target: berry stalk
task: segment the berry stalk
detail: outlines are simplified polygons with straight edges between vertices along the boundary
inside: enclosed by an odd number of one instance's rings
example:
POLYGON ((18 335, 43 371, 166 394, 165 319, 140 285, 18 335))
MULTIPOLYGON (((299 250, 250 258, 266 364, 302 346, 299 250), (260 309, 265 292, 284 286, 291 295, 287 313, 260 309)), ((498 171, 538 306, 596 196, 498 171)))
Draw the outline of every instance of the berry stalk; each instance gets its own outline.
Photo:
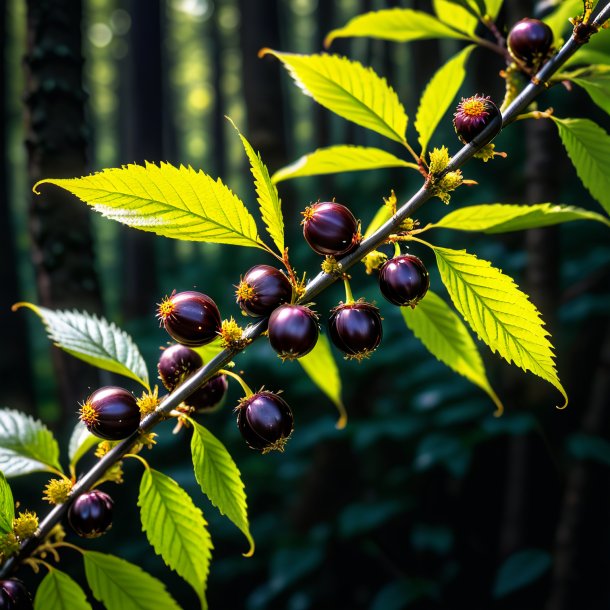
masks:
MULTIPOLYGON (((21 561, 31 555, 44 540, 53 528, 66 514, 76 498, 93 487, 106 472, 127 454, 137 441, 141 433, 147 433, 168 417, 170 412, 229 363, 241 350, 225 349, 163 399, 157 410, 143 419, 138 430, 114 447, 77 481, 67 501, 54 507, 42 521, 36 533, 23 542, 19 552, 6 561, 0 572, 0 578, 6 578, 14 572, 21 561)), ((502 129, 515 120, 546 87, 551 78, 572 55, 588 41, 589 36, 596 33, 604 22, 610 18, 610 0, 600 7, 593 22, 575 27, 576 31, 554 57, 550 59, 508 107, 503 114, 490 123, 477 137, 461 148, 438 178, 461 167, 495 136, 500 122, 502 129)), ((426 183, 381 227, 340 260, 342 268, 345 272, 370 252, 386 242, 390 235, 399 231, 402 223, 434 195, 426 183)), ((308 303, 337 280, 337 275, 320 272, 308 285, 297 303, 308 303)), ((244 333, 244 339, 255 340, 267 329, 268 318, 263 318, 258 322, 247 327, 244 333)))

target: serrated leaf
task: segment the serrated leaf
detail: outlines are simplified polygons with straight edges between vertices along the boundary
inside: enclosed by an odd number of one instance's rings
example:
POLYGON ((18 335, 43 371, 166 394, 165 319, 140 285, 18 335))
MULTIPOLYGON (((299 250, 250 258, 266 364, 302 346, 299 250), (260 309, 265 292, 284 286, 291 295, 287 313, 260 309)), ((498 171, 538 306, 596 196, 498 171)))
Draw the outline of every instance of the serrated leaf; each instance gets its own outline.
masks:
POLYGON ((0 409, 0 470, 8 477, 22 475, 38 471, 62 471, 59 461, 59 449, 56 441, 51 431, 41 422, 21 412, 7 409, 0 409))
POLYGON ((306 55, 280 53, 266 48, 261 53, 270 54, 278 58, 285 66, 301 90, 327 109, 344 118, 398 142, 404 143, 408 119, 404 109, 395 92, 387 83, 385 79, 379 76, 370 68, 341 56, 324 54, 306 55))
POLYGON ((353 37, 366 37, 401 42, 433 38, 448 38, 467 39, 466 35, 453 29, 433 16, 427 13, 410 9, 398 8, 393 8, 365 13, 352 18, 346 25, 330 32, 325 39, 324 44, 327 48, 336 38, 353 37))
POLYGON ((284 225, 281 204, 277 189, 271 180, 267 167, 263 162, 260 153, 255 152, 251 145, 238 129, 233 121, 229 117, 229 120, 238 133, 243 145, 250 164, 251 172, 254 178, 254 184, 263 220, 267 228, 269 234, 272 238, 278 249, 281 255, 284 251, 284 225))
POLYGON ((127 561, 112 555, 91 551, 83 551, 85 569, 87 580, 95 598, 103 603, 108 610, 180 610, 179 606, 167 591, 164 584, 137 566, 127 561))
POLYGON ((503 4, 503 0, 485 0, 486 15, 495 21, 503 4))
POLYGON ((431 224, 428 228, 444 228, 465 231, 479 231, 489 234, 494 234, 550 226, 566 222, 581 220, 593 220, 610 226, 610 220, 600 214, 573 206, 557 205, 550 203, 542 203, 531 205, 496 204, 481 204, 457 209, 444 216, 439 222, 431 224))
POLYGON ((9 484, 4 474, 0 471, 0 533, 7 533, 12 531, 15 505, 12 492, 9 484))
POLYGON ((415 308, 402 307, 401 312, 406 323, 413 333, 434 356, 453 370, 484 390, 496 405, 498 416, 503 410, 503 405, 489 383, 481 357, 476 345, 462 321, 442 298, 429 290, 424 299, 417 304, 415 308))
POLYGON ((541 577, 544 573, 548 571, 552 564, 552 559, 550 555, 547 551, 539 549, 526 549, 528 550, 519 551, 509 556, 499 569, 494 583, 493 594, 494 598, 501 598, 516 590, 523 588, 541 577))
POLYGON ((321 333, 316 344, 312 351, 304 357, 298 359, 298 361, 315 385, 326 394, 335 405, 339 413, 339 418, 336 424, 337 429, 344 428, 347 423, 347 414, 341 397, 342 391, 342 386, 338 368, 332 352, 328 338, 321 333))
POLYGON ((34 601, 34 610, 91 610, 91 607, 87 600, 86 595, 82 588, 68 574, 56 569, 52 569, 45 577, 38 587, 34 601))
POLYGON ((581 77, 571 78, 570 80, 584 89, 595 103, 607 113, 610 114, 610 66, 600 66, 604 71, 581 77))
POLYGON ((70 466, 74 467, 83 456, 91 449, 101 442, 101 439, 91 434, 86 427, 81 421, 78 421, 74 428, 71 436, 69 442, 68 452, 70 461, 70 466))
POLYGON ((196 507, 191 498, 173 479, 156 470, 146 469, 141 480, 138 502, 140 509, 142 528, 156 553, 162 557, 165 563, 191 585, 200 599, 202 607, 206 607, 205 593, 213 545, 207 528, 207 524, 200 509, 196 507))
POLYGON ((246 495, 240 472, 232 458, 222 443, 210 432, 204 427, 191 420, 193 427, 193 435, 191 441, 191 450, 195 476, 203 492, 220 512, 228 517, 242 532, 246 537, 250 545, 247 556, 252 555, 255 547, 248 520, 246 495))
POLYGON ((474 34, 478 21, 477 17, 469 10, 463 6, 449 0, 433 0, 433 7, 436 14, 440 20, 460 31, 469 35, 474 34))
POLYGON ((555 369, 553 349, 538 311, 526 294, 520 291, 512 279, 486 261, 466 252, 433 246, 440 274, 455 306, 482 341, 510 363, 513 362, 524 370, 531 372, 552 384, 562 395, 567 406, 568 398, 555 369))
POLYGON ((271 179, 276 183, 281 181, 298 177, 331 174, 345 172, 369 170, 394 167, 404 167, 419 170, 416 164, 407 162, 383 150, 372 147, 367 147, 348 145, 338 145, 319 149, 301 157, 291 164, 275 172, 271 179))
POLYGON ((608 160, 610 156, 610 137, 600 126, 588 119, 559 119, 555 117, 551 117, 558 127, 560 137, 581 181, 591 194, 610 215, 610 174, 608 170, 608 160))
POLYGON ((421 98, 415 121, 415 127, 419 135, 418 140, 422 149, 422 157, 436 128, 460 89, 466 75, 465 65, 475 46, 469 45, 453 57, 438 70, 428 84, 421 98))
POLYGON ((48 179, 41 181, 34 186, 35 193, 41 184, 53 184, 69 191, 106 217, 134 228, 181 240, 238 245, 266 249, 258 234, 255 221, 241 200, 219 179, 215 180, 201 171, 196 171, 189 167, 175 167, 168 163, 152 164, 147 162, 144 166, 131 164, 118 168, 107 169, 101 172, 80 178, 68 179, 48 179))
POLYGON ((583 11, 583 0, 558 0, 556 10, 551 13, 542 19, 552 30, 556 40, 561 38, 573 27, 569 20, 569 18, 581 15, 583 11))
POLYGON ((136 345, 128 334, 103 318, 83 312, 60 310, 52 310, 29 303, 18 303, 12 308, 26 307, 38 315, 43 322, 50 340, 58 347, 71 355, 96 367, 122 375, 137 381, 149 390, 148 374, 145 362, 136 345))

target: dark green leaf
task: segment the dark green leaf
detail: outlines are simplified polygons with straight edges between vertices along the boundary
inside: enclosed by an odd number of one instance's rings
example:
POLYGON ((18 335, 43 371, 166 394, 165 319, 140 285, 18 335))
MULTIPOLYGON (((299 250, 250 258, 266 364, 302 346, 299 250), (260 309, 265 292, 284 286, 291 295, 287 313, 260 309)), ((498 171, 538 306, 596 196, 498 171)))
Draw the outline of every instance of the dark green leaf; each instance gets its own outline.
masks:
POLYGON ((551 555, 546 551, 538 549, 528 549, 512 554, 502 565, 497 574, 493 590, 493 597, 500 598, 505 596, 530 584, 542 576, 551 566, 551 555))

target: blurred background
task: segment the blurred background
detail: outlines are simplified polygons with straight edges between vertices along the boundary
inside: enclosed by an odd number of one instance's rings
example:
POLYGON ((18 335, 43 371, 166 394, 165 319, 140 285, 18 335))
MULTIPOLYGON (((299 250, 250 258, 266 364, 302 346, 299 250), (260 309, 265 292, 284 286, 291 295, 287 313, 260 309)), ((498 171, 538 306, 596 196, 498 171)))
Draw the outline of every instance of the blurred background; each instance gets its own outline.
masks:
MULTIPOLYGON (((432 358, 405 327, 399 310, 382 301, 373 278, 355 268, 352 285, 356 296, 378 301, 384 317, 385 340, 372 358, 360 364, 339 360, 350 421, 345 430, 335 430, 336 411, 295 363, 281 363, 264 340, 253 344, 236 362, 250 386, 282 389, 295 414, 295 432, 284 454, 262 456, 247 449, 236 428, 232 411, 240 389, 232 386, 224 409, 202 420, 227 446, 244 475, 257 551, 252 559, 240 556, 248 547, 240 532, 203 498, 191 472, 188 434, 171 435, 171 422, 159 428, 158 446, 146 458, 185 487, 204 511, 215 545, 208 592, 210 609, 509 609, 572 610, 610 608, 610 324, 610 246, 607 229, 595 223, 582 223, 493 237, 443 232, 429 236, 437 243, 474 252, 515 277, 543 313, 557 350, 559 374, 572 400, 567 410, 557 411, 560 396, 543 381, 513 369, 482 347, 492 384, 506 405, 506 415, 496 419, 488 397, 432 358)), ((49 423, 65 452, 80 401, 101 384, 116 383, 137 391, 127 380, 102 374, 51 347, 38 320, 26 311, 10 312, 12 303, 25 300, 51 307, 100 313, 133 335, 154 374, 160 347, 168 340, 155 319, 155 304, 173 290, 199 289, 216 299, 223 317, 238 316, 233 287, 254 262, 252 250, 174 241, 131 230, 102 218, 58 189, 47 188, 36 198, 30 188, 40 178, 77 176, 126 163, 165 160, 189 165, 221 178, 255 211, 256 201, 241 142, 224 116, 229 114, 273 171, 318 147, 346 143, 378 146, 399 154, 394 144, 332 115, 301 94, 273 58, 257 59, 260 47, 307 53, 321 50, 324 35, 360 12, 397 5, 432 11, 430 1, 321 0, 4 0, 1 4, 0 125, 0 335, 1 405, 30 413, 49 423)), ((550 121, 518 122, 495 141, 508 159, 469 163, 464 174, 480 184, 458 190, 450 204, 559 202, 601 211, 580 184, 550 121)), ((415 172, 386 170, 290 181, 280 185, 292 261, 300 272, 315 274, 320 265, 300 234, 300 213, 310 202, 334 198, 350 206, 365 226, 392 188, 403 202, 422 181, 415 172)), ((373 66, 396 90, 413 122, 422 90, 437 68, 461 47, 457 41, 420 41, 405 45, 355 39, 336 41, 332 50, 373 66)), ((140 529, 136 500, 141 464, 125 463, 125 485, 103 487, 115 498, 116 516, 112 531, 84 546, 118 554, 160 577, 184 608, 196 608, 196 596, 152 551, 140 529)), ((501 59, 480 48, 472 57, 462 94, 485 93, 502 100, 501 59)), ((580 91, 559 87, 544 95, 540 108, 554 107, 558 116, 587 116, 610 128, 608 118, 580 91)), ((16 499, 44 515, 41 489, 48 478, 42 474, 12 481, 16 499)), ((510 0, 499 17, 501 29, 538 10, 532 1, 510 0)), ((448 113, 432 142, 458 150, 448 113)), ((344 297, 338 285, 319 297, 316 307, 323 314, 344 297)), ((413 247, 430 269, 433 289, 447 298, 429 252, 413 247)), ((81 558, 67 550, 63 567, 84 584, 81 558)), ((423 222, 440 218, 447 209, 434 199, 417 216, 423 222)), ((39 578, 24 567, 18 575, 33 586, 39 578)), ((274 263, 257 250, 256 262, 274 263)))

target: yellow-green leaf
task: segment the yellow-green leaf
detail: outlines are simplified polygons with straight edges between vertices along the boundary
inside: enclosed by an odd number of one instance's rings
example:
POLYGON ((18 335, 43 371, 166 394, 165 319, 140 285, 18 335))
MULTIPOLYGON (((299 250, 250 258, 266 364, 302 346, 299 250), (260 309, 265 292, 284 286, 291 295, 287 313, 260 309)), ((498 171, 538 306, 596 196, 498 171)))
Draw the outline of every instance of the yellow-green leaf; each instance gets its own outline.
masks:
POLYGON ((599 125, 588 119, 559 119, 555 117, 551 117, 558 127, 560 137, 582 183, 610 215, 610 173, 608 169, 608 159, 610 159, 610 136, 599 125))
POLYGON ((386 222, 391 218, 392 212, 389 206, 384 204, 377 211, 375 215, 367 227, 362 238, 366 238, 370 236, 386 222))
POLYGON ((466 39, 466 35, 452 28, 428 13, 404 8, 393 8, 365 13, 352 18, 346 25, 330 32, 323 43, 328 47, 335 39, 347 37, 367 37, 400 42, 433 38, 451 38, 466 39))
POLYGON ((7 533, 12 531, 13 526, 14 512, 15 506, 12 492, 9 484, 3 472, 0 471, 0 533, 7 533))
POLYGON ((282 168, 273 174, 272 181, 276 183, 281 181, 298 177, 377 169, 395 167, 404 167, 419 170, 417 165, 403 160, 383 150, 375 148, 349 145, 338 145, 319 149, 301 157, 291 164, 282 168))
POLYGON ((610 220, 600 214, 576 207, 549 203, 530 205, 496 204, 481 204, 457 209, 444 216, 441 220, 428 226, 427 228, 443 228, 466 231, 479 231, 489 234, 501 233, 550 226, 566 222, 580 220, 592 220, 610 226, 610 220))
POLYGON ((486 13, 492 20, 496 19, 501 8, 504 0, 485 0, 486 13))
POLYGON ((105 216, 134 228, 181 240, 239 245, 264 249, 263 243, 258 235, 255 221, 241 200, 219 179, 215 180, 201 171, 196 171, 190 167, 175 167, 167 163, 153 164, 147 163, 143 166, 132 164, 118 168, 106 169, 101 172, 80 178, 68 179, 45 179, 33 186, 36 193, 42 184, 52 184, 67 190, 105 216))
POLYGON ((434 356, 453 370, 484 390, 496 405, 498 416, 503 410, 503 405, 489 383, 479 351, 474 341, 463 323, 453 310, 435 293, 429 290, 425 297, 414 308, 406 307, 401 308, 402 315, 407 325, 430 352, 434 356))
POLYGON ((603 109, 606 113, 610 114, 610 66, 606 65, 599 65, 597 66, 591 66, 591 70, 586 76, 571 78, 570 80, 586 90, 593 102, 603 109))
POLYGON ((193 347, 192 349, 194 350, 202 357, 203 363, 207 363, 210 361, 221 352, 223 351, 222 340, 219 336, 210 343, 200 347, 193 347))
POLYGON ((45 327, 49 338, 55 345, 71 355, 92 365, 136 380, 149 390, 148 374, 145 362, 136 345, 128 334, 103 318, 83 312, 73 311, 52 310, 25 302, 16 304, 12 308, 26 307, 39 316, 45 327))
POLYGON ((526 294, 520 291, 512 279, 486 261, 466 252, 433 246, 441 277, 455 306, 482 341, 509 363, 513 362, 524 370, 531 372, 552 384, 562 395, 565 401, 563 406, 567 406, 568 398, 555 369, 553 349, 539 313, 526 294))
POLYGON ((583 0, 558 0, 556 3, 557 8, 547 16, 543 20, 553 31, 556 40, 563 38, 564 35, 568 33, 568 29, 572 30, 572 25, 569 21, 569 18, 581 15, 583 11, 583 0))
POLYGON ((142 528, 156 553, 162 557, 165 563, 191 585, 200 599, 202 607, 206 607, 205 593, 211 558, 212 543, 206 522, 200 509, 196 507, 191 498, 173 479, 158 471, 146 468, 141 480, 138 502, 141 512, 142 528))
POLYGON ((250 530, 247 511, 247 500, 240 472, 232 458, 222 443, 208 430, 191 419, 190 421, 193 426, 193 435, 191 441, 191 450, 195 476, 203 492, 222 514, 226 515, 242 532, 246 537, 251 546, 246 556, 253 555, 255 546, 250 530))
POLYGON ((448 0, 433 0, 433 7, 436 14, 440 20, 456 29, 469 35, 473 35, 478 23, 478 19, 473 13, 462 6, 448 0))
POLYGON ((421 98, 414 125, 419 135, 418 139, 422 149, 422 157, 436 128, 460 89, 466 75, 465 65, 475 46, 469 45, 453 57, 438 70, 428 84, 421 98))
POLYGON ((34 610, 91 610, 91 607, 87 600, 86 594, 82 589, 68 574, 56 569, 51 569, 42 581, 37 589, 34 601, 34 610))
POLYGON ((243 136, 233 121, 229 117, 229 120, 237 132, 241 140, 250 163, 251 172, 253 176, 257 198, 260 208, 262 217, 269 234, 272 238, 278 249, 281 255, 284 251, 284 225, 281 204, 277 189, 271 181, 267 167, 263 162, 260 153, 255 152, 248 140, 243 136))
POLYGON ((347 423, 347 414, 341 397, 342 391, 342 386, 338 368, 331 349, 329 341, 325 335, 321 334, 313 350, 303 357, 299 358, 298 361, 315 385, 327 395, 337 408, 339 413, 339 418, 336 424, 337 429, 344 428, 347 423))
POLYGON ((310 96, 320 104, 338 115, 357 124, 379 133, 393 140, 404 143, 408 119, 404 109, 395 92, 387 83, 385 79, 379 76, 370 68, 341 56, 324 54, 304 55, 277 52, 266 48, 261 53, 274 55, 283 63, 297 84, 305 94, 310 96))

